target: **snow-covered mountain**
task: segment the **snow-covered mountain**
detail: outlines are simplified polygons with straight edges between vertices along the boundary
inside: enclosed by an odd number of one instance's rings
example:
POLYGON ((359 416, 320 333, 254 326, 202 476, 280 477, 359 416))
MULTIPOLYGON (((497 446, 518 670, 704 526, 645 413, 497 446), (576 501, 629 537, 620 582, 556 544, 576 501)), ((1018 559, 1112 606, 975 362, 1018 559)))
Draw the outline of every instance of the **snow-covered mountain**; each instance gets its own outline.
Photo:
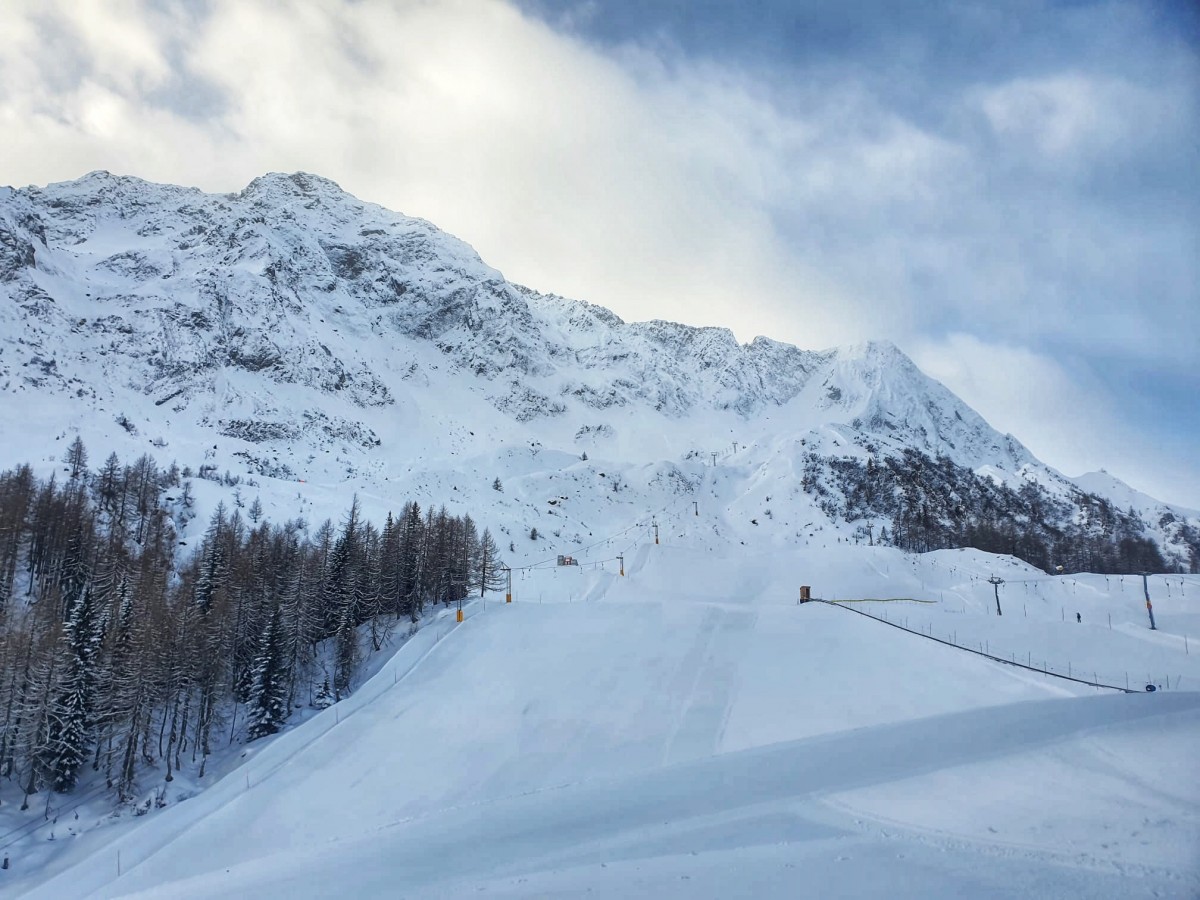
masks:
MULTIPOLYGON (((495 476, 542 478, 531 494, 553 491, 543 467, 515 461, 514 454, 590 455, 623 480, 635 489, 664 476, 694 485, 700 467, 726 459, 744 479, 744 494, 770 496, 809 473, 794 501, 849 534, 856 512, 827 499, 846 493, 846 484, 816 477, 813 458, 888 458, 913 450, 1015 491, 1032 482, 1067 504, 1062 514, 1079 521, 1081 488, 1038 461, 1014 437, 1000 433, 888 342, 813 352, 760 337, 742 346, 730 331, 657 321, 628 323, 603 308, 510 284, 464 243, 425 222, 359 201, 326 179, 304 174, 262 176, 237 195, 215 195, 96 171, 74 182, 0 192, 0 395, 7 462, 60 459, 65 438, 79 432, 93 453, 151 453, 197 471, 230 471, 278 484, 311 483, 389 496, 431 497, 457 491, 464 503, 485 499, 495 476)), ((1174 564, 1194 565, 1189 528, 1200 523, 1195 514, 1153 502, 1136 512, 1174 564)), ((530 510, 498 511, 511 534, 527 524, 530 510)), ((1123 504, 1123 491, 1095 484, 1096 492, 1123 504)), ((800 539, 794 527, 780 539, 800 539)))
POLYGON ((1 628, 9 767, 0 780, 0 894, 53 898, 113 896, 510 896, 797 897, 819 883, 841 896, 947 895, 1169 896, 1195 893, 1200 659, 1189 654, 1199 622, 1196 576, 1046 575, 1056 561, 1080 569, 1154 558, 1153 537, 1174 566, 1197 566, 1200 516, 1138 494, 1105 474, 1068 480, 1000 433, 888 342, 811 352, 761 338, 742 346, 724 329, 623 321, 605 309, 509 284, 465 245, 428 224, 359 201, 313 175, 264 176, 238 195, 215 195, 96 173, 72 183, 0 192, 0 470, 25 461, 60 476, 58 494, 25 472, 7 473, 10 615, 1 628), (510 571, 498 582, 474 584, 458 615, 432 590, 422 611, 347 613, 397 587, 400 529, 349 537, 351 501, 376 526, 408 500, 470 516, 490 530, 510 571), (290 698, 272 707, 280 732, 259 728, 285 616, 291 629, 290 698), (113 523, 118 523, 89 566, 74 551, 113 523), (242 509, 242 526, 213 515, 218 500, 242 509), (184 545, 170 574, 154 569, 177 539, 184 545), (797 603, 798 585, 837 603, 797 603), (1158 625, 1150 631, 1142 591, 1151 591, 1158 625), (53 790, 67 760, 74 788, 53 790), (109 479, 110 452, 127 464, 109 479))

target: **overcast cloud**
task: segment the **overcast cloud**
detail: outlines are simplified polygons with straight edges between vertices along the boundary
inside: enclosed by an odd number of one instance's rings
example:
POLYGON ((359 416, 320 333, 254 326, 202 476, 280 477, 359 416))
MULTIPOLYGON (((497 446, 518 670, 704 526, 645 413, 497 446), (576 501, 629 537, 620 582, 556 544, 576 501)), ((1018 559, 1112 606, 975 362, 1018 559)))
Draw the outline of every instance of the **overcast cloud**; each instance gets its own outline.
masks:
POLYGON ((1154 495, 1200 508, 1200 190, 1200 31, 1192 4, 1132 2, 892 4, 776 2, 400 0, 321 2, 114 0, 8 0, 0 9, 0 182, 19 185, 71 179, 95 168, 230 192, 266 171, 312 170, 365 199, 426 219, 466 240, 513 281, 606 305, 627 319, 661 318, 731 327, 742 341, 761 333, 809 348, 889 337, 992 421, 1069 475, 1101 466, 1154 495))

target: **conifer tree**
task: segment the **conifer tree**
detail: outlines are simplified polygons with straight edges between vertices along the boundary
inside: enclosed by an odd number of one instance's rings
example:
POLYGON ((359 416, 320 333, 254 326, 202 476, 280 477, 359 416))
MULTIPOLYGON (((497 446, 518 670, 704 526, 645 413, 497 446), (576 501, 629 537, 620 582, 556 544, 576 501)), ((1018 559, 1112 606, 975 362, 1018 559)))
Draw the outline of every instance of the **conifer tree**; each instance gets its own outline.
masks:
POLYGON ((237 736, 239 703, 246 707, 245 733, 253 739, 279 730, 297 701, 324 705, 323 695, 346 696, 353 686, 363 654, 359 629, 368 622, 374 648, 381 648, 391 614, 417 621, 428 602, 460 600, 478 585, 483 592, 497 582, 499 563, 491 533, 479 536, 472 518, 406 502, 399 517, 389 515, 382 532, 363 519, 356 497, 340 530, 326 521, 308 537, 300 519, 278 528, 261 519, 250 529, 220 504, 196 550, 177 562, 174 523, 159 494, 179 480, 178 469, 160 471, 148 455, 125 467, 111 454, 96 478, 82 469, 64 481, 36 479, 28 465, 0 474, 0 777, 12 780, 30 796, 41 790, 68 792, 80 781, 87 758, 123 802, 136 797, 145 771, 164 762, 167 781, 190 759, 203 777, 218 725, 231 721, 230 741, 237 736), (317 678, 321 641, 327 641, 331 671, 317 678))
POLYGON ((405 505, 402 517, 399 552, 399 593, 400 605, 397 611, 399 615, 407 615, 413 623, 418 621, 423 611, 423 605, 420 592, 423 578, 424 528, 420 506, 413 501, 405 505))
POLYGON ((63 461, 67 464, 70 480, 74 481, 86 474, 87 460, 87 453, 80 436, 76 435, 64 456, 63 461))
POLYGON ((275 604, 266 628, 263 632, 251 674, 251 685, 247 701, 248 715, 247 739, 252 740, 275 733, 285 724, 289 714, 288 697, 289 674, 286 670, 286 655, 281 608, 275 604))
POLYGON ((474 583, 479 589, 481 597, 488 590, 498 590, 506 585, 506 581, 502 570, 503 562, 499 556, 499 550, 491 534, 489 529, 485 528, 479 544, 477 576, 474 583))
POLYGON ((362 552, 358 502, 355 496, 343 528, 330 556, 329 568, 325 584, 324 600, 325 612, 335 638, 334 681, 335 696, 339 699, 348 693, 359 662, 357 639, 358 609, 360 596, 359 579, 362 552))

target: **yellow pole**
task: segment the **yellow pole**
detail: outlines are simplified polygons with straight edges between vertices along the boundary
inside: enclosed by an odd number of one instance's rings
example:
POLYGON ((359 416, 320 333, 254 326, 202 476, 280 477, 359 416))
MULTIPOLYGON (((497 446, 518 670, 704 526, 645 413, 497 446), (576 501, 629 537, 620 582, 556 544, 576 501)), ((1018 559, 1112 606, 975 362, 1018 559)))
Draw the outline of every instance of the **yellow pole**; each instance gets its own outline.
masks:
POLYGON ((511 568, 505 567, 507 574, 507 582, 506 603, 512 603, 512 581, 511 568))
POLYGON ((620 562, 620 576, 624 577, 625 576, 623 555, 619 555, 618 558, 620 562))

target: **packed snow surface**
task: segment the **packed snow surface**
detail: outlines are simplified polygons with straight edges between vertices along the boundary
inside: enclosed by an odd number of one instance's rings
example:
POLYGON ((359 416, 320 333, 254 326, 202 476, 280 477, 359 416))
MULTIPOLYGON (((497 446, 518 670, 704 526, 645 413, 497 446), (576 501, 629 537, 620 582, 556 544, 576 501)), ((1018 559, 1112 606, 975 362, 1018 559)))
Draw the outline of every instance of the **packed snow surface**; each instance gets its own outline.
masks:
POLYGON ((475 602, 461 626, 446 617, 423 628, 350 698, 270 742, 247 745, 242 765, 203 793, 117 835, 85 834, 42 883, 18 882, 36 897, 566 896, 890 896, 1083 897, 1192 896, 1200 889, 1199 660, 1181 646, 1187 629, 1200 633, 1195 579, 1158 604, 1159 632, 1144 627, 1140 597, 1098 576, 1041 580, 1024 565, 967 550, 909 557, 890 549, 838 545, 787 555, 751 551, 731 557, 710 550, 703 517, 668 511, 660 517, 661 544, 645 530, 625 560, 625 577, 610 562, 519 572, 512 602, 475 602), (1041 656, 1036 666, 1123 686, 1128 675, 1138 693, 1103 690, 994 662, 828 604, 796 602, 800 578, 845 598, 880 598, 856 608, 1000 657, 1041 656), (997 618, 986 570, 1006 566, 1006 615, 997 618), (1143 692, 1148 677, 1163 690, 1143 692))

